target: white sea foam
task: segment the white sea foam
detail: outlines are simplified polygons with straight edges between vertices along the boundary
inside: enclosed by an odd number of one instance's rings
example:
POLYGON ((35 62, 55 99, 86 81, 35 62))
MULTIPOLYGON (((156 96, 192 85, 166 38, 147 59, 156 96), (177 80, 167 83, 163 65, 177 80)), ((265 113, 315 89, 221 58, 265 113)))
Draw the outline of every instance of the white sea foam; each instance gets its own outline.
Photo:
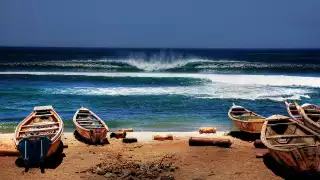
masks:
POLYGON ((309 98, 308 94, 313 92, 310 90, 301 88, 285 87, 263 86, 252 86, 248 85, 240 86, 229 84, 217 83, 212 84, 208 84, 199 86, 188 86, 166 87, 111 87, 105 88, 85 87, 63 88, 46 88, 42 91, 47 94, 62 94, 85 95, 100 95, 121 96, 144 95, 179 95, 190 96, 198 98, 223 99, 248 99, 252 100, 261 99, 268 99, 278 101, 282 101, 284 98, 289 99, 299 99, 302 97, 309 98))
POLYGON ((78 76, 93 76, 116 77, 143 77, 166 78, 173 78, 177 77, 184 78, 184 77, 188 78, 192 78, 207 79, 215 83, 222 83, 238 85, 259 85, 282 86, 293 86, 316 87, 320 87, 320 77, 311 77, 297 76, 275 75, 246 75, 224 74, 197 74, 187 73, 189 74, 183 73, 123 73, 107 72, 109 73, 103 72, 0 72, 0 75, 55 75, 78 76))
POLYGON ((180 59, 182 60, 168 61, 162 61, 156 60, 146 61, 142 59, 130 59, 124 62, 128 63, 130 65, 135 67, 141 70, 148 71, 156 71, 172 69, 182 67, 190 63, 201 62, 211 62, 213 61, 202 59, 190 59, 186 60, 180 59))
POLYGON ((320 77, 283 76, 281 75, 270 75, 266 76, 260 75, 241 75, 201 74, 190 74, 168 73, 104 73, 82 72, 0 72, 0 74, 20 74, 43 75, 56 75, 79 76, 96 76, 119 77, 135 77, 142 78, 146 77, 165 78, 172 78, 179 77, 196 78, 210 80, 205 83, 200 85, 165 87, 106 87, 87 87, 53 88, 47 88, 43 89, 43 93, 56 94, 72 94, 95 95, 128 96, 131 95, 179 95, 190 96, 198 98, 238 99, 249 99, 253 100, 260 99, 268 99, 278 101, 285 99, 293 99, 310 98, 309 96, 314 90, 313 88, 320 88, 320 77))

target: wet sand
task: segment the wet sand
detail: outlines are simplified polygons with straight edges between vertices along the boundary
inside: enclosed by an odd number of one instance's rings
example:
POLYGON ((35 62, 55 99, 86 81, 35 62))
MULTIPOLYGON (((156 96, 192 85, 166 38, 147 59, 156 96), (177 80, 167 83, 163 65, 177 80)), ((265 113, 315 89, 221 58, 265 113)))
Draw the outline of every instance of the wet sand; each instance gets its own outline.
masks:
MULTIPOLYGON (((211 135, 199 135, 198 132, 180 133, 168 133, 175 136, 174 141, 152 141, 152 135, 161 134, 169 134, 167 133, 143 132, 128 133, 127 137, 138 137, 138 143, 126 144, 122 143, 121 139, 110 139, 110 144, 102 146, 88 145, 78 141, 74 138, 73 133, 65 133, 62 140, 64 144, 68 144, 68 148, 64 149, 64 155, 55 158, 54 163, 50 164, 42 175, 39 168, 32 168, 28 172, 24 172, 24 167, 18 167, 19 163, 16 164, 17 157, 0 157, 0 179, 39 179, 63 179, 67 180, 86 179, 109 179, 101 175, 92 173, 92 169, 95 169, 97 164, 116 164, 120 162, 137 162, 141 163, 148 162, 159 162, 166 156, 166 161, 178 168, 165 173, 177 179, 189 179, 193 180, 208 179, 235 179, 258 180, 256 179, 275 180, 282 179, 266 167, 262 158, 256 158, 255 150, 251 142, 248 142, 228 136, 225 138, 230 138, 233 142, 231 148, 211 147, 192 147, 188 145, 188 137, 193 136, 213 136, 211 135)), ((13 134, 1 134, 0 143, 0 149, 13 149, 14 147, 11 138, 13 134)), ((214 136, 223 136, 224 132, 217 132, 214 136)), ((131 179, 136 179, 132 176, 131 179)))

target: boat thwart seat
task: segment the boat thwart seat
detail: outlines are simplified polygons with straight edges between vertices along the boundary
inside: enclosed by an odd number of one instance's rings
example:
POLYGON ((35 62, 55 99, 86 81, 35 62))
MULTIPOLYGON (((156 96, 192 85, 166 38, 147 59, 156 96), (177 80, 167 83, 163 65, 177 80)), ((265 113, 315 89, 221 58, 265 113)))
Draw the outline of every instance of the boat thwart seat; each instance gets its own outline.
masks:
POLYGON ((37 127, 49 126, 58 125, 60 124, 57 122, 53 122, 51 123, 46 123, 38 124, 24 125, 20 127, 22 128, 37 127))
POLYGON ((55 127, 51 128, 44 128, 38 129, 24 130, 19 131, 19 133, 34 132, 44 132, 48 131, 57 130, 60 128, 58 127, 55 127))

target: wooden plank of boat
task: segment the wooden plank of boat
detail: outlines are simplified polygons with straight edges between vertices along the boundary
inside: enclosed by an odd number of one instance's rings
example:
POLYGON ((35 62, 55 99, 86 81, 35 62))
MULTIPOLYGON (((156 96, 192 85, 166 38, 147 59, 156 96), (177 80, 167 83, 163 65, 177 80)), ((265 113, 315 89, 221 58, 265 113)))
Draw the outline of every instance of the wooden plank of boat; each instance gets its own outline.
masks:
POLYGON ((104 127, 100 126, 85 126, 86 129, 94 129, 99 128, 97 129, 101 128, 99 129, 106 129, 104 127))
POLYGON ((267 126, 272 126, 285 125, 291 125, 296 123, 294 122, 290 122, 286 123, 281 123, 271 124, 267 124, 267 126))
POLYGON ((316 117, 320 117, 320 114, 305 114, 308 116, 316 117))
POLYGON ((272 136, 266 137, 266 139, 275 139, 290 138, 313 138, 317 136, 315 135, 276 135, 272 136))
POLYGON ((34 107, 34 111, 42 111, 49 110, 53 110, 53 107, 49 105, 50 106, 38 106, 34 107))
POLYGON ((43 132, 48 131, 57 130, 60 128, 58 127, 53 127, 51 128, 43 128, 37 129, 27 130, 23 130, 19 131, 19 133, 34 132, 43 132))
POLYGON ((43 126, 49 126, 56 125, 60 124, 57 122, 53 122, 55 123, 49 123, 37 124, 27 125, 23 125, 22 128, 36 127, 43 126))
POLYGON ((293 171, 292 173, 320 173, 320 159, 318 158, 320 155, 320 135, 316 132, 307 127, 303 124, 299 123, 292 119, 282 119, 275 121, 270 120, 269 121, 265 121, 262 127, 261 134, 261 139, 263 143, 268 149, 272 157, 279 163, 285 166, 289 169, 293 171), (270 126, 267 124, 275 124, 278 123, 285 123, 296 122, 289 126, 270 126), (285 141, 280 141, 283 137, 285 141))
POLYGON ((98 120, 75 120, 80 123, 81 122, 89 122, 87 123, 92 122, 90 123, 97 122, 101 122, 98 120))
POLYGON ((91 113, 79 113, 81 112, 77 113, 79 115, 91 115, 91 113))
POLYGON ((37 114, 33 116, 37 117, 46 117, 54 115, 52 114, 37 114))
POLYGON ((53 136, 55 136, 57 134, 55 133, 50 133, 43 135, 38 135, 26 136, 22 136, 15 138, 20 140, 22 139, 25 138, 36 138, 44 136, 50 136, 48 137, 53 136))
POLYGON ((309 144, 305 143, 295 143, 293 144, 285 144, 273 145, 276 147, 282 147, 295 146, 304 146, 309 144))

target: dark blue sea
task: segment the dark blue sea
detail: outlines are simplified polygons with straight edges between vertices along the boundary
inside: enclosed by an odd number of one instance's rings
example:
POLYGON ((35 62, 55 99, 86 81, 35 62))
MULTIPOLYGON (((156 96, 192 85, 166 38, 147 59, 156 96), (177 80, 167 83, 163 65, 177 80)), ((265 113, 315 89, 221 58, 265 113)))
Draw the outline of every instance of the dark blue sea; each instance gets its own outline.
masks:
POLYGON ((132 49, 116 48, 110 49, 68 48, 7 48, 1 47, 0 55, 0 132, 13 132, 16 125, 32 111, 34 106, 52 105, 64 121, 66 130, 73 130, 72 117, 76 110, 82 106, 88 107, 103 119, 111 129, 132 127, 136 130, 153 131, 197 131, 200 126, 216 126, 220 130, 232 130, 233 126, 227 115, 228 109, 233 103, 244 106, 264 116, 269 116, 273 114, 287 114, 283 103, 284 99, 320 104, 320 50, 314 49, 174 49, 161 48, 157 49, 132 49))

